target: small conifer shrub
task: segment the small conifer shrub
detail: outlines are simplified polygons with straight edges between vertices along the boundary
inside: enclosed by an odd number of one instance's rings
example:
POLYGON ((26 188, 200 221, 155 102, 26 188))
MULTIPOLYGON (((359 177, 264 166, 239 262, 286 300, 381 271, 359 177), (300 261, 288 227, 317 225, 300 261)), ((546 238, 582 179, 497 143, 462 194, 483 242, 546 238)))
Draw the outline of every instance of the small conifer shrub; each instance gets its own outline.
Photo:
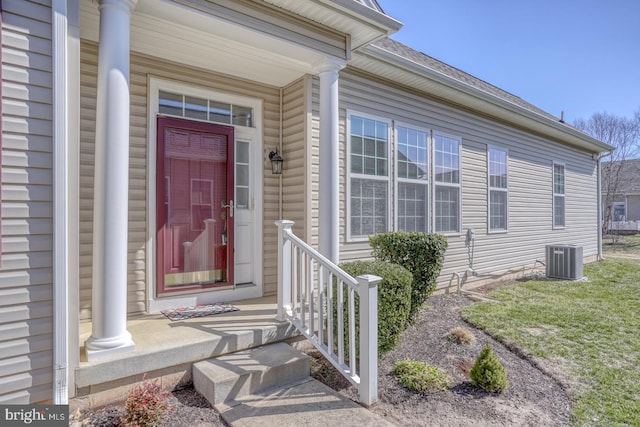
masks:
POLYGON ((472 384, 489 392, 496 393, 502 392, 508 386, 508 382, 505 368, 495 354, 490 343, 486 343, 476 361, 473 367, 469 372, 472 384))
POLYGON ((152 427, 157 426, 164 415, 170 409, 166 400, 170 393, 162 390, 160 385, 157 380, 150 381, 143 378, 143 382, 134 386, 132 390, 128 394, 125 405, 125 414, 122 419, 123 425, 130 427, 152 427))

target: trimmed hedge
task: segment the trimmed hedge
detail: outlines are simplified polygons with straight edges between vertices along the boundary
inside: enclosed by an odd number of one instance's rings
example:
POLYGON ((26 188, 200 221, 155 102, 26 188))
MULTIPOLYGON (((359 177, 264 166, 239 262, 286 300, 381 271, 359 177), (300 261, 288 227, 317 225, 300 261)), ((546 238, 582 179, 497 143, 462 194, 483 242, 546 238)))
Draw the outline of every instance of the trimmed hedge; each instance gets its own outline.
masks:
POLYGON ((390 262, 403 266, 413 274, 413 282, 411 300, 411 306, 407 323, 414 323, 421 308, 436 287, 436 281, 442 269, 444 261, 444 256, 448 243, 444 236, 430 233, 406 232, 400 231, 396 232, 380 233, 369 237, 373 255, 377 260, 390 262))
MULTIPOLYGON (((410 272, 401 266, 391 263, 375 261, 354 261, 340 264, 340 268, 354 277, 366 274, 371 274, 381 277, 382 281, 378 284, 378 353, 380 357, 398 345, 402 333, 406 324, 411 304, 411 289, 413 278, 410 272)), ((356 292, 355 305, 355 318, 359 320, 359 299, 356 292)), ((356 321, 356 348, 359 349, 359 321, 356 321)), ((345 287, 345 316, 347 312, 346 285, 345 287)), ((337 289, 334 293, 336 296, 337 289)))

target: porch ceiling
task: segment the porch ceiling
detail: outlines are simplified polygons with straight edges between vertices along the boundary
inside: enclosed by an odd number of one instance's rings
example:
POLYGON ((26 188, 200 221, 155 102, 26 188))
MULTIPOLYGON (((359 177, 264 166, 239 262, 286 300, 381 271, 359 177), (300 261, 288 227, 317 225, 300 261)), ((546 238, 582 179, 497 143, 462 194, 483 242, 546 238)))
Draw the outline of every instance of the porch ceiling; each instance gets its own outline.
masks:
MULTIPOLYGON (((317 74, 316 66, 330 55, 308 46, 303 35, 298 42, 292 39, 291 31, 283 30, 284 36, 280 37, 239 22, 213 15, 206 10, 168 0, 139 0, 131 20, 131 50, 152 56, 164 58, 168 60, 278 87, 284 86, 305 74, 317 74)), ((82 1, 80 8, 80 35, 82 39, 98 42, 99 30, 99 14, 97 3, 82 1)), ((336 52, 340 55, 346 55, 343 49, 336 52)))

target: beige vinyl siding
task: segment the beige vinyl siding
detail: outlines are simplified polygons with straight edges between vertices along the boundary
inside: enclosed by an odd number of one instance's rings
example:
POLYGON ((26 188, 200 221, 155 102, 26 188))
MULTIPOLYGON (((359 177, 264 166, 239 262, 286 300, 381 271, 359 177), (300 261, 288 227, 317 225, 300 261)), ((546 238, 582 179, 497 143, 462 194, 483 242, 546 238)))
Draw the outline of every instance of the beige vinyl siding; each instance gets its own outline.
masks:
POLYGON ((2 49, 2 111, 3 115, 2 156, 2 263, 0 269, 0 403, 26 404, 50 401, 52 393, 53 253, 52 197, 53 165, 52 140, 52 44, 51 9, 48 1, 4 0, 3 4, 2 49))
MULTIPOLYGON (((129 217, 128 266, 128 314, 145 312, 148 288, 147 271, 147 225, 148 209, 156 209, 147 205, 147 148, 148 80, 149 76, 187 83, 199 87, 263 99, 264 151, 263 175, 264 239, 264 290, 266 294, 275 294, 276 270, 276 229, 274 223, 278 218, 279 213, 278 196, 278 178, 272 175, 267 153, 279 144, 279 89, 247 82, 143 55, 131 53, 131 104, 129 217)), ((97 71, 97 45, 84 41, 81 46, 81 166, 80 283, 80 317, 85 320, 91 318, 91 282, 93 207, 93 177, 95 126, 95 102, 97 71)))
MULTIPOLYGON (((306 219, 309 225, 308 239, 308 243, 317 248, 319 244, 319 191, 320 187, 319 176, 320 167, 319 154, 319 125, 320 127, 319 114, 320 109, 319 100, 319 78, 315 77, 310 78, 311 99, 307 111, 311 111, 311 117, 309 118, 310 134, 308 137, 310 142, 310 147, 307 149, 310 156, 310 168, 311 174, 309 190, 312 192, 310 197, 311 203, 310 209, 311 213, 311 218, 306 219)), ((342 139, 342 130, 338 136, 342 139)), ((341 230, 340 236, 345 235, 341 230)), ((342 160, 342 154, 338 157, 342 160)), ((339 202, 342 203, 342 197, 339 202)), ((341 177, 343 172, 340 172, 341 177)))
POLYGON ((309 86, 310 77, 299 80, 283 89, 283 142, 282 155, 285 160, 282 178, 283 193, 282 202, 282 218, 296 222, 293 228, 295 234, 306 240, 308 227, 307 221, 310 203, 307 179, 309 175, 305 172, 309 169, 309 160, 308 145, 306 144, 308 129, 307 117, 305 113, 308 107, 306 102, 310 99, 309 86))
POLYGON ((90 319, 91 317, 92 255, 93 196, 95 123, 97 67, 97 47, 81 43, 80 82, 80 201, 79 247, 79 313, 80 319, 90 319))
MULTIPOLYGON (((548 140, 479 115, 447 105, 350 70, 341 71, 340 86, 340 121, 345 126, 347 110, 370 114, 445 133, 462 138, 462 225, 460 235, 448 236, 449 248, 446 255, 445 265, 439 283, 445 286, 454 272, 463 273, 467 270, 469 252, 464 242, 467 228, 474 228, 476 236, 473 261, 473 266, 480 275, 513 272, 532 267, 536 260, 544 261, 544 248, 546 244, 567 243, 583 245, 585 257, 595 255, 597 251, 597 239, 596 164, 588 153, 548 140), (508 194, 508 233, 487 233, 487 145, 494 145, 508 150, 509 189, 508 194), (566 166, 566 228, 557 230, 552 230, 552 161, 563 162, 566 166)), ((370 249, 367 242, 347 242, 344 229, 347 218, 344 186, 347 176, 341 163, 341 229, 343 238, 341 249, 341 261, 370 257, 370 249)), ((344 141, 341 141, 341 162, 347 158, 344 141)))

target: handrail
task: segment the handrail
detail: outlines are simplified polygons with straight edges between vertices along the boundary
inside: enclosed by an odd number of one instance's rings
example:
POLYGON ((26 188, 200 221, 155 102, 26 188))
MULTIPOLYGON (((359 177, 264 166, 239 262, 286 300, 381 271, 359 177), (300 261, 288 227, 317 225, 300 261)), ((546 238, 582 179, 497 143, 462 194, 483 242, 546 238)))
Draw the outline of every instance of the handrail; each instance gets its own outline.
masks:
POLYGON ((276 222, 278 229, 278 304, 277 320, 290 321, 320 352, 333 365, 357 388, 361 401, 369 406, 377 400, 377 333, 378 327, 377 286, 381 278, 373 275, 365 275, 354 278, 348 274, 297 236, 292 231, 293 221, 282 220, 276 222), (355 319, 355 293, 359 296, 359 319, 355 319), (356 322, 359 322, 359 349, 356 343, 356 322))

